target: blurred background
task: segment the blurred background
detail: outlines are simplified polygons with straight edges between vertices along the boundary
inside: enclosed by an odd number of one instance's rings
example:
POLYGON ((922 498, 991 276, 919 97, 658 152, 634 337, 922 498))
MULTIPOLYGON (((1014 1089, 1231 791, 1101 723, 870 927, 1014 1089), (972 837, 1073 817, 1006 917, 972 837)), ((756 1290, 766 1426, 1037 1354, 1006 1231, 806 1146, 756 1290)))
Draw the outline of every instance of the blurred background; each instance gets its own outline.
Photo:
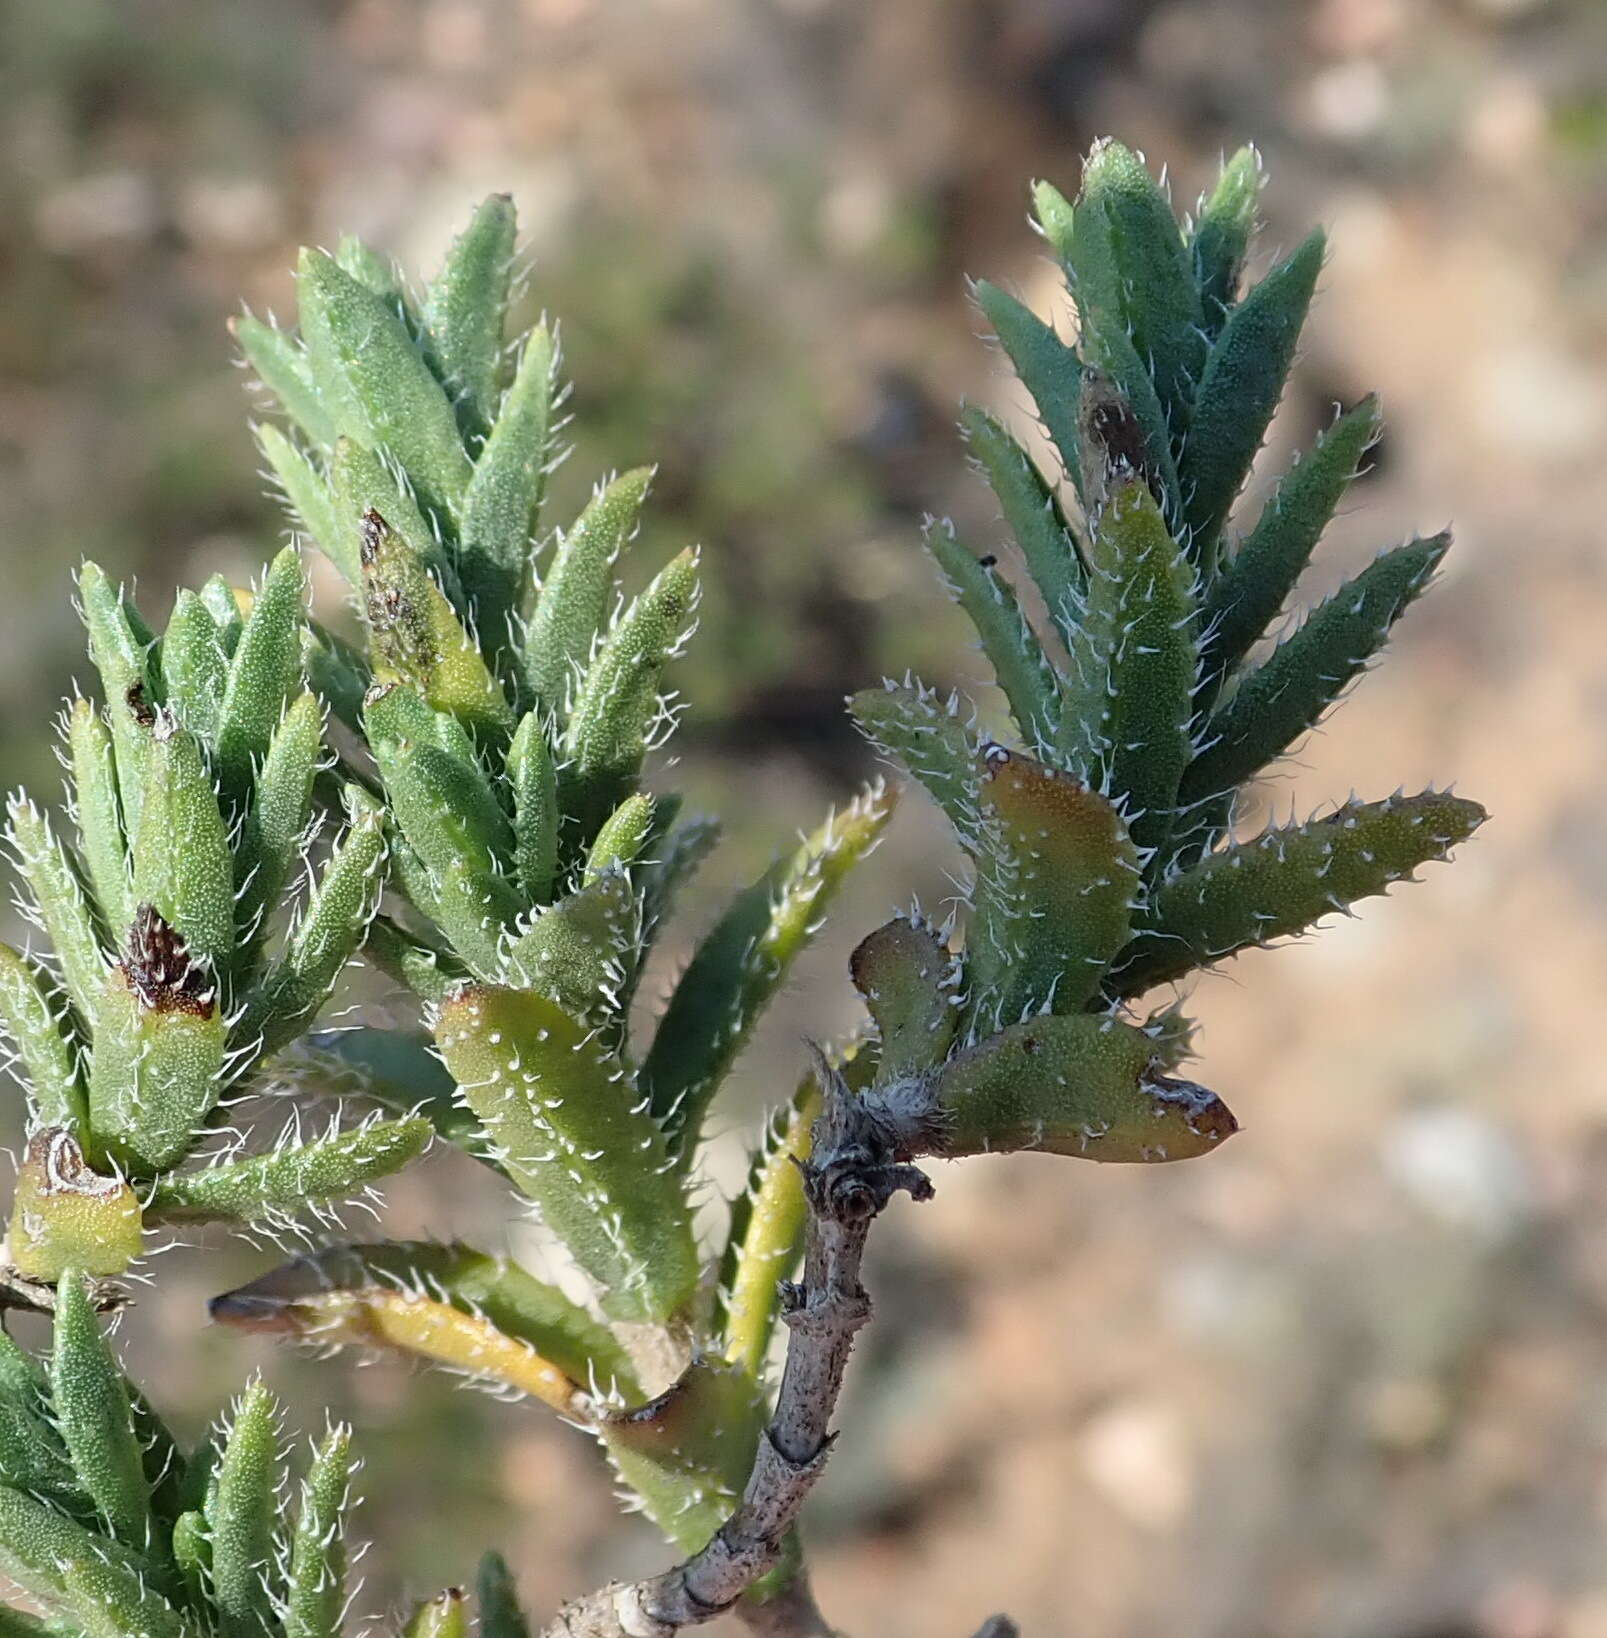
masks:
MULTIPOLYGON (((692 538, 708 548, 704 627, 676 680, 691 700, 675 780, 738 820, 709 872, 708 905, 871 771, 839 708, 844 691, 906 668, 965 686, 977 667, 917 548, 920 515, 950 512, 980 545, 996 525, 952 429, 962 394, 1025 420, 965 298, 965 275, 986 275, 1058 314, 1064 298, 1025 221, 1029 177, 1075 187, 1080 151, 1107 130, 1142 148, 1191 204, 1225 148, 1254 139, 1270 166, 1263 265, 1318 220, 1334 233, 1323 292, 1274 443, 1284 451, 1369 388, 1383 391, 1389 435, 1310 579, 1315 597, 1382 545, 1454 521, 1459 539, 1440 588, 1405 623, 1391 659, 1265 793, 1269 810, 1453 779, 1496 815, 1456 865, 1290 952, 1249 957, 1196 987, 1204 1079, 1230 1097, 1246 1131, 1208 1163, 1143 1171, 1023 1157, 941 1170, 934 1204, 889 1215, 869 1274, 879 1313, 856 1361, 841 1448, 809 1518, 822 1603, 864 1638, 959 1634, 1006 1606, 1030 1635, 1351 1638, 1607 1638, 1607 1099, 1597 1043, 1607 976, 1607 13, 1603 0, 153 0, 149 0, 18 0, 0 9, 0 752, 6 783, 56 789, 44 724, 82 661, 68 573, 91 554, 164 614, 175 582, 256 569, 282 532, 258 472, 224 320, 239 305, 290 312, 293 247, 352 230, 427 270, 481 192, 515 193, 532 266, 530 305, 561 315, 579 447, 558 482, 559 516, 606 466, 662 465, 639 565, 692 538)), ((236 1245, 176 1254, 122 1333, 154 1397, 188 1434, 257 1365, 312 1429, 328 1405, 360 1426, 371 1607, 465 1576, 484 1543, 506 1548, 535 1607, 663 1559, 648 1528, 619 1518, 593 1449, 538 1407, 502 1404, 387 1365, 313 1364, 201 1326, 204 1296, 265 1266, 272 1253, 236 1245)), ((798 1071, 802 1033, 829 1034, 849 1017, 844 952, 901 897, 943 894, 943 835, 917 795, 747 1062, 727 1149, 798 1071)), ((439 1159, 391 1188, 393 1226, 499 1242, 509 1206, 468 1164, 439 1159)))

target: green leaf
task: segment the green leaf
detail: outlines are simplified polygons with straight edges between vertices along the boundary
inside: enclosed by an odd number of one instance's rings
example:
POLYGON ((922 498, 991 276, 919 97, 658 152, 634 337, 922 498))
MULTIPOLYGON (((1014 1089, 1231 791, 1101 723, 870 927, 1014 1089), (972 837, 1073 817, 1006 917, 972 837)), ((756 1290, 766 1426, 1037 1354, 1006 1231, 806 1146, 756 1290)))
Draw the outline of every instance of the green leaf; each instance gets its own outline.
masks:
POLYGON ((460 548, 463 580, 488 650, 498 656, 513 637, 509 617, 526 606, 534 583, 534 531, 553 454, 557 389, 557 353, 555 341, 543 324, 529 333, 512 386, 503 399, 498 418, 478 457, 462 509, 460 548))
POLYGON ((353 584, 373 597, 372 576, 364 576, 364 520, 369 511, 378 513, 392 534, 400 538, 409 566, 420 565, 446 594, 455 609, 463 604, 462 591, 436 525, 427 520, 403 472, 382 455, 347 437, 336 442, 330 465, 335 514, 343 550, 350 553, 358 572, 353 584))
POLYGON ((297 1259, 212 1302, 212 1318, 239 1328, 372 1350, 390 1350, 512 1386, 575 1416, 584 1414, 583 1398, 592 1391, 637 1394, 635 1375, 628 1356, 610 1332, 553 1286, 540 1282, 511 1262, 495 1259, 459 1243, 389 1242, 376 1245, 346 1245, 297 1259))
POLYGON ((234 862, 228 827, 200 744, 164 706, 157 712, 147 764, 142 827, 133 851, 134 897, 138 906, 152 906, 185 944, 191 958, 204 960, 214 972, 226 972, 235 948, 234 862))
POLYGON ((277 1623, 269 1587, 275 1560, 275 1534, 280 1512, 278 1493, 281 1465, 278 1404, 259 1382, 252 1383, 236 1401, 217 1470, 215 1490, 209 1494, 205 1511, 210 1535, 212 1596, 222 1638, 274 1638, 277 1623))
MULTIPOLYGON (((10 1263, 24 1279, 54 1284, 74 1266, 95 1277, 122 1276, 143 1251, 140 1198, 121 1177, 100 1175, 88 1167, 78 1140, 65 1128, 44 1127, 32 1133, 16 1180, 7 1243, 10 1263)), ((7 1482, 12 1480, 11 1465, 0 1464, 7 1482)))
POLYGON ((805 1078, 789 1103, 773 1116, 751 1166, 747 1194, 733 1208, 732 1235, 722 1270, 725 1358, 756 1380, 761 1378, 780 1302, 779 1283, 792 1275, 801 1251, 807 1212, 799 1166, 810 1156, 813 1125, 820 1112, 820 1086, 812 1074, 805 1078))
POLYGON ((166 703, 187 730, 208 746, 216 746, 229 667, 229 655, 225 652, 217 622, 196 593, 180 589, 162 644, 161 665, 166 703))
MULTIPOLYGON (((978 302, 1021 381, 1033 398, 1040 419, 1062 461, 1065 473, 1075 486, 1081 484, 1081 460, 1078 441, 1081 365, 1075 350, 1060 340, 1053 328, 999 288, 983 280, 975 287, 978 302)), ((985 412, 970 409, 966 414, 984 418, 985 412)), ((979 458, 987 460, 979 448, 979 458)))
POLYGON ((399 268, 393 259, 373 249, 355 234, 344 234, 338 242, 335 259, 340 269, 396 310, 413 335, 417 332, 399 268))
POLYGON ((203 582, 199 596, 217 623, 225 653, 232 657, 238 645, 244 621, 242 604, 249 601, 248 596, 234 587, 221 575, 213 575, 203 582))
POLYGON ((282 1638, 340 1638, 347 1593, 347 1560, 345 1522, 353 1464, 349 1429, 333 1425, 317 1447, 301 1492, 300 1506, 291 1545, 282 1638))
POLYGON ((236 803, 242 804, 251 784, 255 765, 266 753, 276 726, 301 684, 300 651, 304 610, 304 578, 298 552, 289 546, 276 556, 252 602, 231 661, 218 737, 218 770, 223 786, 236 803))
POLYGON ((614 590, 614 569, 623 548, 634 533, 654 471, 638 467, 599 487, 569 533, 560 535, 532 616, 524 650, 526 673, 530 687, 549 712, 564 712, 606 621, 614 590))
POLYGON ((642 903, 642 938, 644 947, 650 944, 670 914, 681 888, 689 881, 718 842, 721 832, 718 821, 697 815, 680 824, 666 825, 665 820, 671 809, 678 807, 678 800, 669 796, 658 801, 655 818, 658 834, 651 839, 633 875, 642 903))
MULTIPOLYGON (((962 412, 961 427, 971 452, 988 479, 1054 625, 1063 640, 1069 640, 1081 602, 1086 568, 1055 496, 1024 449, 995 418, 979 408, 968 407, 962 412)), ((1076 482, 1082 482, 1080 467, 1076 482)))
POLYGON ((68 719, 67 738, 73 798, 83 864, 100 912, 103 931, 114 941, 121 939, 132 920, 131 876, 123 827, 112 738, 101 713, 87 700, 74 699, 68 719))
POLYGON ((1326 240, 1321 230, 1315 230, 1287 260, 1272 270, 1232 311, 1212 347, 1200 381, 1193 415, 1179 458, 1179 475, 1190 554, 1198 564, 1209 567, 1220 530, 1250 471, 1284 387, 1322 263, 1326 240))
POLYGON ((885 1083, 934 1068, 945 1057, 958 1025, 962 985, 962 964, 934 929, 921 922, 901 918, 887 922, 860 942, 850 957, 850 974, 877 1029, 878 1082, 885 1083))
POLYGON ((425 906, 451 940, 455 951, 473 970, 489 977, 500 972, 507 940, 524 906, 503 866, 513 848, 503 819, 478 770, 434 745, 382 739, 370 706, 370 742, 383 776, 396 822, 427 875, 430 903, 425 906))
POLYGON ((307 684, 342 724, 356 732, 360 731, 364 698, 372 680, 365 657, 352 645, 309 620, 302 633, 302 665, 307 684))
POLYGON ((272 423, 262 423, 253 429, 260 450, 268 463, 290 513, 292 529, 299 525, 353 587, 361 583, 355 538, 341 526, 328 483, 305 452, 272 423))
POLYGON ((1281 612, 1380 427, 1377 397, 1370 396, 1327 429, 1310 452, 1285 475, 1254 526, 1215 581, 1202 613, 1202 682, 1211 697, 1281 612))
POLYGON ((78 584, 80 610, 88 633, 90 655, 101 678, 111 724, 124 817, 130 838, 137 835, 144 763, 149 741, 148 731, 155 702, 147 642, 143 633, 135 631, 129 608, 98 566, 87 561, 80 570, 78 584))
POLYGON ((147 1584, 143 1572, 95 1557, 70 1561, 63 1570, 64 1602, 84 1638, 197 1638, 197 1629, 183 1621, 178 1612, 147 1584))
POLYGON ((157 910, 145 905, 137 915, 126 957, 108 972, 99 1012, 89 1082, 90 1128, 97 1143, 134 1176, 146 1177, 176 1162, 187 1152, 221 1093, 227 1025, 218 1003, 216 981, 208 967, 196 961, 182 938, 157 910))
MULTIPOLYGON (((307 1081, 322 1093, 342 1099, 357 1097, 369 1098, 391 1114, 424 1116, 441 1137, 481 1159, 486 1140, 479 1121, 458 1097, 456 1085, 425 1036, 398 1029, 358 1027, 317 1031, 303 1037, 276 1060, 277 1074, 307 1081)), ((445 995, 444 983, 436 1000, 445 995)))
POLYGON ((452 1588, 419 1605, 403 1629, 402 1638, 467 1638, 468 1628, 464 1605, 464 1594, 458 1589, 452 1588))
POLYGON ((442 1003, 435 1035, 449 1069, 500 1151, 506 1169, 597 1285, 605 1311, 619 1319, 662 1320, 682 1311, 696 1286, 698 1266, 685 1193, 661 1132, 623 1065, 579 1022, 537 992, 463 985, 442 1003))
POLYGON ((305 352, 291 336, 248 315, 241 315, 229 320, 231 333, 254 372, 313 443, 326 448, 333 444, 338 431, 320 399, 305 352))
MULTIPOLYGON (((421 998, 433 1004, 440 1001, 451 984, 468 976, 466 968, 453 957, 434 945, 403 931, 393 920, 381 914, 371 921, 363 942, 363 953, 380 971, 421 998)), ((407 844, 399 842, 393 846, 393 859, 398 859, 407 844)))
POLYGON ((527 905, 544 904, 552 895, 558 848, 559 815, 556 776, 551 747, 537 712, 532 711, 523 718, 508 750, 506 770, 514 801, 514 855, 519 884, 527 905))
POLYGON ((849 713, 869 741, 923 784, 951 822, 960 841, 967 846, 977 840, 981 823, 979 763, 985 745, 967 705, 957 693, 946 698, 920 684, 886 682, 878 689, 862 690, 849 698, 849 713))
POLYGON ((224 1161, 190 1172, 164 1174, 154 1189, 146 1213, 148 1222, 249 1221, 282 1213, 294 1212, 307 1205, 354 1196, 373 1182, 393 1174, 424 1151, 432 1135, 429 1123, 421 1117, 394 1121, 374 1120, 299 1147, 285 1147, 249 1160, 224 1161))
POLYGON ((400 683, 377 684, 365 697, 362 730, 377 759, 381 750, 391 757, 405 752, 413 745, 434 745, 458 765, 460 777, 468 782, 459 799, 461 805, 495 836, 498 849, 506 845, 505 820, 490 782, 481 767, 474 742, 462 724, 450 713, 432 709, 415 689, 400 683))
POLYGON ((508 194, 494 194, 479 204, 465 232, 454 241, 441 271, 428 290, 423 307, 427 357, 457 411, 459 426, 465 437, 484 436, 496 415, 505 322, 518 225, 513 200, 508 194))
POLYGON ((1446 794, 1427 792, 1367 804, 1348 802, 1330 816, 1293 826, 1269 828, 1257 837, 1227 847, 1161 884, 1153 895, 1145 927, 1128 947, 1109 982, 1113 995, 1133 995, 1229 957, 1243 949, 1302 932, 1322 918, 1407 878, 1422 863, 1442 859, 1482 823, 1486 814, 1478 804, 1446 794))
POLYGON ((671 1388, 646 1405, 607 1417, 598 1432, 615 1470, 640 1499, 649 1517, 684 1553, 698 1552, 734 1510, 753 1462, 763 1418, 763 1406, 753 1377, 742 1367, 705 1359, 694 1361, 671 1388))
POLYGON ((1254 147, 1243 146, 1226 162, 1214 190, 1202 200, 1189 247, 1195 279, 1200 291, 1203 325, 1208 336, 1214 337, 1235 301, 1250 242, 1256 228, 1262 179, 1260 158, 1254 147))
POLYGON ((478 1570, 476 1587, 480 1634, 480 1638, 531 1638, 519 1604, 514 1579, 505 1561, 499 1553, 490 1550, 483 1556, 478 1570))
POLYGON ((934 1086, 941 1118, 931 1126, 931 1151, 947 1158, 1027 1149, 1110 1162, 1155 1162, 1192 1158, 1209 1152, 1237 1130, 1237 1123, 1219 1097, 1203 1088, 1159 1074, 1154 1067, 1155 1045, 1146 1034, 1114 1018, 1087 1014, 1037 1017, 1015 1024, 948 1060, 934 1086))
POLYGON ((80 1506, 85 1499, 60 1435, 50 1418, 48 1381, 37 1360, 0 1330, 0 1483, 50 1500, 65 1511, 80 1506))
POLYGON ((1120 804, 1134 843, 1142 850, 1160 850, 1172 830, 1183 772, 1189 761, 1198 658, 1194 628, 1194 572, 1169 531, 1154 498, 1141 482, 1129 482, 1108 500, 1094 523, 1087 605, 1071 653, 1071 679, 1065 695, 1059 738, 1061 754, 1088 782, 1120 804))
POLYGON ((477 735, 497 741, 514 729, 513 715, 502 692, 475 643, 418 556, 379 513, 369 509, 361 518, 363 584, 375 677, 378 682, 404 682, 415 688, 434 709, 452 714, 477 735))
POLYGON ((993 556, 979 560, 956 537, 951 523, 932 523, 922 537, 946 588, 971 621, 1020 733, 1028 746, 1039 747, 1052 743, 1058 714, 1057 684, 1037 638, 1006 581, 999 574, 993 556))
POLYGON ((1182 782, 1182 801, 1191 805, 1237 788, 1309 731, 1386 642, 1393 624, 1426 587, 1450 545, 1449 531, 1387 551, 1318 607, 1262 665, 1247 674, 1199 732, 1199 748, 1182 782))
POLYGON ((119 1546, 73 1522, 53 1508, 9 1486, 0 1486, 0 1572, 31 1598, 47 1606, 60 1606, 65 1595, 64 1570, 69 1566, 97 1561, 132 1569, 140 1562, 119 1546))
POLYGON ((30 1126, 65 1127, 81 1133, 86 1110, 73 1029, 59 1001, 53 999, 54 986, 46 972, 27 957, 5 945, 0 945, 0 1034, 18 1056, 26 1073, 30 1126))
POLYGON ((83 1022, 94 1023, 106 966, 95 931, 87 897, 66 852, 47 819, 21 791, 8 798, 6 842, 32 902, 32 913, 49 937, 66 991, 83 1022))
POLYGON ((997 746, 986 754, 983 773, 984 840, 976 852, 975 907, 967 951, 968 1019, 973 1034, 1046 1008, 1062 1014, 1077 1011, 1097 990, 1103 972, 1127 941, 1139 879, 1138 855, 1115 805, 1073 777, 997 746))
POLYGON ((1109 139, 1097 142, 1086 161, 1065 255, 1079 307, 1086 319, 1094 316, 1100 334, 1119 328, 1147 367, 1168 425, 1179 429, 1205 356, 1200 293, 1170 202, 1136 153, 1109 139))
POLYGON ((687 635, 697 600, 697 552, 688 548, 665 567, 613 626, 582 678, 563 744, 569 760, 559 768, 563 810, 578 821, 578 837, 589 840, 608 813, 632 792, 662 708, 659 685, 662 669, 687 635))
POLYGON ((639 953, 640 909, 627 875, 613 870, 546 908, 511 946, 504 965, 511 982, 541 991, 571 1016, 601 1028, 611 1023, 617 1027, 608 1034, 611 1044, 617 1043, 624 987, 639 953))
POLYGON ((652 832, 655 804, 651 797, 639 793, 626 799, 604 822, 593 841, 583 872, 583 887, 593 886, 606 875, 628 870, 640 856, 652 832))
POLYGON ((670 1135, 681 1166, 690 1164, 708 1107, 761 1012, 783 984, 793 962, 808 943, 832 899, 853 868, 878 841, 892 813, 895 796, 879 784, 866 790, 847 809, 829 816, 790 859, 779 861, 736 897, 705 936, 673 990, 643 1066, 642 1077, 654 1115, 670 1135))
POLYGON ((236 1042, 257 1042, 258 1055, 269 1055, 288 1042, 327 1000, 341 971, 356 951, 377 908, 383 884, 386 852, 383 810, 356 787, 346 787, 349 824, 337 842, 305 908, 292 930, 282 957, 266 975, 234 1031, 236 1042))
POLYGON ((112 1537, 134 1551, 143 1553, 151 1544, 150 1488, 145 1474, 124 1379, 103 1334, 81 1271, 68 1269, 58 1283, 50 1374, 53 1415, 80 1483, 112 1537))
POLYGON ((301 324, 316 378, 334 389, 329 406, 339 431, 376 450, 386 450, 398 460, 423 503, 446 516, 453 512, 467 485, 470 468, 450 402, 429 369, 394 306, 347 275, 323 252, 303 249, 297 269, 301 324))
POLYGON ((240 882, 236 911, 241 943, 236 966, 247 971, 296 868, 305 856, 313 788, 323 747, 323 718, 319 703, 312 693, 304 693, 290 705, 274 734, 256 782, 255 797, 244 819, 236 852, 236 867, 240 882))

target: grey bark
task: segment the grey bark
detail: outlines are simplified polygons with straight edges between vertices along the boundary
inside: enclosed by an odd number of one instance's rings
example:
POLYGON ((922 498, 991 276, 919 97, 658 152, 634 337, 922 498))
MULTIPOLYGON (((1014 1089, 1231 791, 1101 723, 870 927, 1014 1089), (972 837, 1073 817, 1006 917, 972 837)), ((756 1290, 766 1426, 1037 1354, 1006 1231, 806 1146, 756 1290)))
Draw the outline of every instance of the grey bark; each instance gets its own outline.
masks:
MULTIPOLYGON (((801 1165, 808 1211, 803 1277, 782 1290, 782 1317, 790 1332, 782 1383, 743 1496, 731 1516, 704 1549, 673 1569, 642 1581, 607 1586, 564 1607, 540 1638, 668 1638, 732 1609, 744 1592, 780 1562, 787 1534, 824 1467, 834 1438, 830 1426, 855 1336, 872 1314, 859 1274, 870 1224, 901 1190, 920 1201, 932 1197, 932 1185, 919 1168, 899 1162, 898 1132, 875 1109, 857 1097, 817 1052, 824 1101, 810 1158, 801 1165)), ((802 1579, 768 1606, 741 1606, 739 1612, 751 1630, 770 1638, 832 1638, 802 1579)), ((977 1638, 1013 1638, 1014 1627, 997 1616, 977 1638)))

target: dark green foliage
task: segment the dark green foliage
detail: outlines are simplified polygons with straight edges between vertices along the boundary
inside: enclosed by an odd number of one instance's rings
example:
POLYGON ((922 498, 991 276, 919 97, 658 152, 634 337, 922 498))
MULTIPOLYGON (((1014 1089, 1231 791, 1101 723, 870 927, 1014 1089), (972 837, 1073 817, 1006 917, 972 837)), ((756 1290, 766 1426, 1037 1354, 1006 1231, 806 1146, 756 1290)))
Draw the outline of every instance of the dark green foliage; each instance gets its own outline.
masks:
POLYGON ((1231 1116, 1167 1081, 1186 1045, 1187 1029, 1119 1026, 1105 1010, 1247 947, 1298 932, 1445 854, 1483 818, 1476 805, 1430 794, 1364 806, 1242 844, 1229 840, 1238 794, 1306 735, 1385 644, 1395 621, 1429 582, 1449 543, 1445 534, 1390 550, 1316 609, 1264 659, 1257 658, 1378 431, 1373 399, 1342 415, 1288 473, 1242 541, 1226 525, 1283 393, 1324 254, 1320 233, 1243 291, 1262 180, 1253 149, 1236 153, 1187 234, 1137 155, 1109 141, 1092 151, 1075 203, 1046 183, 1034 190, 1039 225, 1064 268, 1080 325, 1075 347, 991 285, 977 297, 1057 448, 1081 509, 1066 519, 1053 484, 995 419, 970 409, 962 421, 1052 628, 1036 635, 988 557, 976 558, 939 525, 927 544, 989 659, 1021 752, 997 745, 966 704, 906 681, 855 695, 850 706, 864 733, 930 790, 973 864, 969 917, 956 965, 962 1024, 946 1056, 923 1059, 908 1021, 944 1018, 946 954, 908 948, 912 934, 894 923, 860 947, 866 989, 886 1053, 873 1090, 908 1115, 911 1076, 936 1090, 948 1152, 1029 1145, 1100 1159, 1175 1158, 1205 1149, 1232 1130, 1231 1116))

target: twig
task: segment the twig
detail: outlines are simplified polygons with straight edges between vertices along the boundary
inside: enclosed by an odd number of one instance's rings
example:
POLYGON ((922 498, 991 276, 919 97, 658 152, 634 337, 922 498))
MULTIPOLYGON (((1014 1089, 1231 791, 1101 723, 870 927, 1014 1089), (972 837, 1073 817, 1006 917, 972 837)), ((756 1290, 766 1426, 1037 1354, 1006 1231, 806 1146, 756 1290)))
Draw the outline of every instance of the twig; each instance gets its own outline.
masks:
MULTIPOLYGON (((774 1410, 740 1504, 704 1549, 671 1571, 642 1581, 607 1586, 564 1607, 541 1638, 665 1638, 721 1615, 781 1559, 786 1536, 825 1464, 834 1436, 829 1429, 855 1335, 871 1316, 871 1305, 858 1277, 870 1224, 898 1191, 924 1201, 934 1190, 920 1169, 898 1162, 895 1133, 875 1109, 855 1096, 819 1053, 815 1056, 825 1102, 810 1160, 800 1163, 809 1211, 803 1279, 782 1289, 782 1315, 790 1331, 785 1367, 774 1410)), ((830 1633, 804 1586, 758 1630, 798 1638, 830 1633)))

